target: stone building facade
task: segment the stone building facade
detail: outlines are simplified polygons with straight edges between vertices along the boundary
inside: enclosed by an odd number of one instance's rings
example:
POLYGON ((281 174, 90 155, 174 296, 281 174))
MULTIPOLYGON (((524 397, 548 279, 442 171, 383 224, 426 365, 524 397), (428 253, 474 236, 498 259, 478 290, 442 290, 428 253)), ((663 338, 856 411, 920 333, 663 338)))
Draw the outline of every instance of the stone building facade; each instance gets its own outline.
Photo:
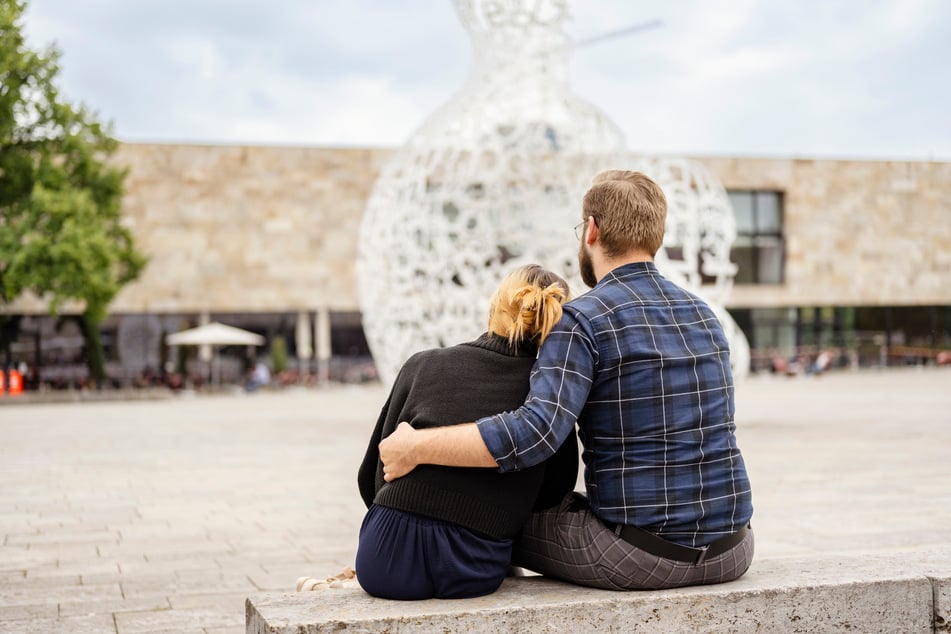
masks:
MULTIPOLYGON (((125 288, 115 301, 105 335, 113 363, 138 369, 170 362, 160 343, 166 333, 205 321, 219 320, 289 340, 291 354, 311 364, 310 341, 317 343, 319 359, 367 355, 360 331, 355 259, 362 212, 377 174, 392 149, 123 144, 115 159, 129 169, 123 206, 125 218, 150 262, 139 280, 125 288)), ((749 336, 755 350, 791 350, 804 345, 842 345, 873 332, 878 343, 951 347, 951 163, 742 157, 695 157, 717 175, 730 194, 769 201, 772 226, 766 235, 754 232, 745 239, 771 274, 736 285, 728 307, 749 336), (770 245, 768 250, 756 251, 759 243, 770 245)), ((1 310, 24 316, 27 343, 20 342, 18 355, 30 359, 30 336, 54 340, 45 347, 48 354, 63 330, 52 331, 43 301, 25 297, 1 310)), ((57 362, 35 358, 41 366, 57 362)))
POLYGON ((759 307, 829 305, 927 305, 951 303, 951 162, 921 162, 699 157, 728 190, 773 190, 783 193, 783 228, 786 244, 784 282, 776 285, 738 285, 733 294, 731 307, 759 307))

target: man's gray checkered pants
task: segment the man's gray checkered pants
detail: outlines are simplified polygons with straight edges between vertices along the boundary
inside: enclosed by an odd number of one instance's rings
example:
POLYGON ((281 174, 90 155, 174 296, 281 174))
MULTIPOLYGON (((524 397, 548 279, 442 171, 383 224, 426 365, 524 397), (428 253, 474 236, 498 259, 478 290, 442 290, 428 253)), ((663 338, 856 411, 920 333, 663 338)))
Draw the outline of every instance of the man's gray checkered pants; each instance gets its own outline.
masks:
POLYGON ((560 505, 533 514, 516 540, 513 564, 552 577, 591 587, 615 590, 656 589, 727 582, 740 577, 748 568, 753 558, 754 544, 752 531, 732 549, 704 561, 699 565, 658 557, 625 542, 599 520, 591 510, 585 497, 573 491, 567 495, 560 505))

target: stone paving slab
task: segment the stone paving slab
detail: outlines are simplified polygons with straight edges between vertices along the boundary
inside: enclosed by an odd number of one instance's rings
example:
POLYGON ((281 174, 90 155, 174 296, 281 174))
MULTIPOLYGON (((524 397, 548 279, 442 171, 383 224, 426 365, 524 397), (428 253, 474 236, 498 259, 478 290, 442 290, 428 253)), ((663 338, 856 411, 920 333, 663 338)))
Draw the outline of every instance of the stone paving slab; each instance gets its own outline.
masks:
POLYGON ((22 619, 2 622, 3 634, 49 634, 53 632, 68 632, 72 634, 92 634, 113 633, 117 632, 113 615, 108 613, 99 615, 74 617, 22 619))
POLYGON ((0 625, 5 625, 8 621, 23 620, 50 619, 56 619, 59 615, 58 604, 42 604, 32 605, 28 604, 26 605, 6 605, 0 606, 0 625))
POLYGON ((198 607, 174 609, 115 613, 115 624, 118 632, 132 634, 151 634, 158 631, 184 632, 201 631, 206 627, 233 627, 237 632, 243 629, 246 615, 240 610, 222 610, 215 607, 198 607))
POLYGON ((44 586, 37 584, 30 585, 18 583, 8 587, 0 588, 0 605, 10 606, 15 605, 44 604, 59 604, 65 602, 72 602, 101 599, 100 598, 121 600, 123 595, 119 584, 107 584, 90 586, 74 585, 57 585, 44 586))
MULTIPOLYGON (((291 590, 298 576, 324 577, 353 562, 357 532, 364 510, 356 489, 356 470, 386 393, 378 386, 129 402, 35 404, 0 409, 0 631, 99 631, 116 633, 174 631, 243 632, 244 612, 231 593, 291 590), (93 616, 71 616, 87 609, 93 616)), ((753 481, 758 564, 776 558, 883 551, 915 553, 951 544, 951 461, 946 459, 951 436, 951 367, 831 374, 818 378, 753 377, 738 387, 737 414, 738 435, 753 481)))
POLYGON ((87 598, 72 600, 68 598, 58 603, 60 617, 77 616, 89 616, 99 614, 113 614, 129 611, 153 611, 166 610, 172 607, 167 597, 163 595, 154 595, 145 597, 120 597, 108 599, 87 598))

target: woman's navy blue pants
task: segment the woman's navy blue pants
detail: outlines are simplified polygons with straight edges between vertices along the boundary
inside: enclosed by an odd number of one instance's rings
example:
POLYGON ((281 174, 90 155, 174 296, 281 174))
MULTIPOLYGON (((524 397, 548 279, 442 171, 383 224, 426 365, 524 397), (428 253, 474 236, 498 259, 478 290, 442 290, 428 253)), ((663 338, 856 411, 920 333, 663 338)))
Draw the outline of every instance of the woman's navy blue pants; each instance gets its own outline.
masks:
POLYGON ((376 597, 401 600, 415 600, 433 598, 454 599, 481 596, 495 591, 503 581, 510 564, 513 545, 513 539, 496 540, 472 531, 453 523, 373 504, 368 511, 361 528, 355 565, 357 578, 364 590, 376 597))

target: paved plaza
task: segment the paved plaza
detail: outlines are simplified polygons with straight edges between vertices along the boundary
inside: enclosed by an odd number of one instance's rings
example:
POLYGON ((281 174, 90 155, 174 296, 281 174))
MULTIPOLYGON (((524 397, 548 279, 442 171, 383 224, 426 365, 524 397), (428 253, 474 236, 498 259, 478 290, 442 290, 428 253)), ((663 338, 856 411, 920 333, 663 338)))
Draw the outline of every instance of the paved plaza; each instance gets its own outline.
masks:
MULTIPOLYGON (((363 506, 356 488, 356 471, 386 392, 380 386, 176 398, 157 401, 0 406, 0 632, 233 633, 244 632, 244 598, 259 591, 292 591, 298 575, 327 576, 352 563, 363 506)), ((752 377, 738 387, 737 433, 753 480, 757 558, 863 552, 950 549, 951 541, 951 368, 911 368, 894 370, 832 373, 818 378, 752 377)))

